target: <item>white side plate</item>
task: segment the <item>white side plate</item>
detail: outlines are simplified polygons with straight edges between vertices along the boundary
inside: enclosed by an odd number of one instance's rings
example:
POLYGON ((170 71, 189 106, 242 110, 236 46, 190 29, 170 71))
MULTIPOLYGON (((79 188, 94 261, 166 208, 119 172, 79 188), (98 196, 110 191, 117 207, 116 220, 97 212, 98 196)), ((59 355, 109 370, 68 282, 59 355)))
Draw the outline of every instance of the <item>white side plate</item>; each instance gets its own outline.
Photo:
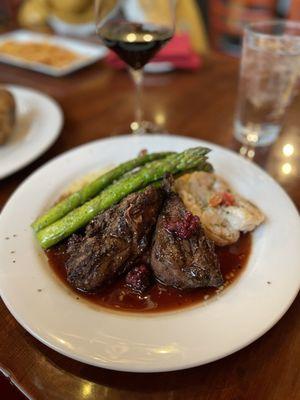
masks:
POLYGON ((2 212, 0 226, 0 288, 2 297, 9 310, 23 327, 48 346, 67 356, 89 364, 116 370, 146 372, 168 371, 196 366, 221 358, 238 350, 255 340, 273 326, 287 310, 299 290, 300 278, 299 252, 300 244, 300 226, 298 214, 292 202, 276 182, 258 167, 234 153, 207 142, 176 136, 154 135, 150 136, 127 136, 97 141, 68 152, 46 164, 27 179, 13 195, 2 212), (237 191, 258 205, 267 216, 267 222, 254 233, 253 246, 247 267, 237 282, 207 303, 174 312, 147 315, 112 312, 91 305, 84 300, 76 300, 76 295, 54 275, 36 241, 30 227, 31 222, 56 199, 69 182, 90 171, 135 157, 140 150, 146 148, 151 151, 180 150, 199 145, 209 146, 212 150, 210 159, 218 173, 227 179, 237 191))
POLYGON ((35 90, 19 86, 8 85, 4 87, 11 91, 15 99, 17 108, 16 126, 14 132, 7 142, 0 146, 0 179, 5 177, 13 173, 27 165, 47 150, 54 142, 58 136, 61 130, 63 122, 63 114, 61 108, 55 100, 44 94, 35 90))

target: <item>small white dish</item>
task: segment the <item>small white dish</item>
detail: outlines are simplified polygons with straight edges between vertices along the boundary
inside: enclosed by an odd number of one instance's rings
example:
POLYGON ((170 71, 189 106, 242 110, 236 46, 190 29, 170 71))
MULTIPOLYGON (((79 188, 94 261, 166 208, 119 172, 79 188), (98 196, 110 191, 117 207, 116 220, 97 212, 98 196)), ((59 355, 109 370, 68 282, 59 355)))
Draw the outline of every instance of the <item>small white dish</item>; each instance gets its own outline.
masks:
POLYGON ((46 34, 23 30, 17 30, 12 32, 0 35, 0 45, 9 40, 13 40, 21 43, 26 42, 48 43, 62 47, 67 49, 82 57, 69 65, 59 68, 48 66, 44 64, 27 61, 19 58, 0 53, 0 62, 6 63, 46 74, 56 77, 64 76, 82 68, 92 64, 101 59, 104 58, 108 51, 104 46, 95 44, 80 40, 60 37, 60 36, 46 34))
POLYGON ((20 324, 34 336, 53 349, 69 357, 92 365, 121 371, 148 372, 168 371, 196 366, 216 360, 232 353, 246 346, 262 335, 276 323, 288 309, 299 290, 300 278, 299 258, 300 236, 299 215, 290 199, 275 181, 257 166, 232 152, 210 143, 194 139, 168 135, 125 136, 97 141, 81 146, 54 159, 31 175, 14 193, 3 210, 0 222, 0 285, 1 295, 7 307, 20 324), (199 145, 209 146, 212 150, 210 157, 217 173, 226 178, 236 190, 259 206, 266 215, 267 221, 253 234, 253 245, 247 267, 239 279, 219 296, 197 306, 173 312, 146 315, 114 312, 90 305, 84 300, 76 300, 76 294, 66 287, 55 275, 36 241, 30 226, 35 218, 55 201, 70 182, 90 171, 121 162, 136 156, 140 150, 146 148, 150 151, 180 150, 199 145))
POLYGON ((93 22, 81 23, 69 23, 62 20, 56 16, 54 15, 50 15, 48 19, 48 22, 53 30, 59 35, 71 35, 80 37, 84 37, 92 35, 95 31, 95 23, 93 22))
POLYGON ((3 87, 8 89, 14 96, 16 103, 16 125, 13 133, 3 145, 0 145, 0 179, 5 177, 17 171, 27 165, 47 150, 54 142, 57 138, 61 130, 63 122, 63 113, 60 107, 56 101, 48 96, 38 91, 24 87, 12 85, 3 85, 3 87))
POLYGON ((175 65, 170 62, 151 62, 147 64, 144 66, 145 72, 155 74, 171 72, 171 71, 175 70, 175 65))

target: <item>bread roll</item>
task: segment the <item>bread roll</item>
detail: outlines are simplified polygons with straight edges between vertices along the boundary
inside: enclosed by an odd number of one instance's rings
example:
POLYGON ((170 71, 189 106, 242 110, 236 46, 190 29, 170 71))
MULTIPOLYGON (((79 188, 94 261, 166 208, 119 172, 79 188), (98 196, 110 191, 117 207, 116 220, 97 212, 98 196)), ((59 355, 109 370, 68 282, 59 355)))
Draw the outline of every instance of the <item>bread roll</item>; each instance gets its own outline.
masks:
POLYGON ((16 116, 16 106, 14 98, 12 94, 8 91, 0 88, 0 145, 3 144, 12 133, 14 129, 16 116))
POLYGON ((22 4, 19 10, 18 16, 18 20, 21 26, 28 27, 42 27, 46 25, 49 12, 48 4, 46 0, 28 0, 22 4))

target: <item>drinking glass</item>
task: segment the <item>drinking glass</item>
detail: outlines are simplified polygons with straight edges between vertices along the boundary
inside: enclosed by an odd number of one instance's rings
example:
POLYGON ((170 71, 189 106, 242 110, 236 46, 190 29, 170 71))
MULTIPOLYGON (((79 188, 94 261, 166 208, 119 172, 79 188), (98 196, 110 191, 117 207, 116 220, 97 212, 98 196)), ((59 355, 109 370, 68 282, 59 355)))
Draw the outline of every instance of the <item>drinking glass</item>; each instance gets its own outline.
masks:
POLYGON ((245 30, 242 53, 239 86, 234 128, 234 135, 237 140, 250 147, 263 146, 269 145, 276 140, 282 128, 286 112, 294 98, 299 87, 300 75, 300 22, 267 21, 250 24, 245 30))
POLYGON ((158 50, 168 42, 173 37, 175 26, 175 0, 96 0, 96 30, 98 35, 106 46, 116 53, 128 66, 136 88, 135 120, 131 125, 133 133, 145 133, 157 130, 154 124, 143 120, 143 114, 141 104, 141 94, 143 78, 143 68, 148 61, 156 54, 158 50))

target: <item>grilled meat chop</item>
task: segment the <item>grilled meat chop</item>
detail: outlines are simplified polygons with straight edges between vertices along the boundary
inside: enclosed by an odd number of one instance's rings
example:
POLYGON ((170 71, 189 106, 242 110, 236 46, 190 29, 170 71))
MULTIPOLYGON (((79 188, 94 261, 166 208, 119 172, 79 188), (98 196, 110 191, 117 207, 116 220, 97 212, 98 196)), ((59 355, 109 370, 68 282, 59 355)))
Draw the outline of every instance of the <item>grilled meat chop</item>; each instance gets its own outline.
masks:
POLYGON ((151 264, 155 275, 158 280, 166 285, 175 287, 181 289, 185 289, 201 287, 219 287, 223 282, 219 264, 212 242, 207 239, 201 226, 198 219, 195 224, 195 221, 187 211, 182 201, 176 193, 171 192, 168 197, 158 218, 151 255, 151 264))
POLYGON ((150 185, 144 191, 132 194, 128 196, 119 204, 109 209, 95 218, 86 228, 85 235, 81 236, 74 235, 70 238, 67 251, 69 256, 66 264, 67 276, 68 281, 75 287, 80 290, 92 292, 100 288, 103 284, 108 282, 131 268, 136 260, 140 257, 149 246, 158 215, 162 205, 163 197, 163 191, 150 185))

